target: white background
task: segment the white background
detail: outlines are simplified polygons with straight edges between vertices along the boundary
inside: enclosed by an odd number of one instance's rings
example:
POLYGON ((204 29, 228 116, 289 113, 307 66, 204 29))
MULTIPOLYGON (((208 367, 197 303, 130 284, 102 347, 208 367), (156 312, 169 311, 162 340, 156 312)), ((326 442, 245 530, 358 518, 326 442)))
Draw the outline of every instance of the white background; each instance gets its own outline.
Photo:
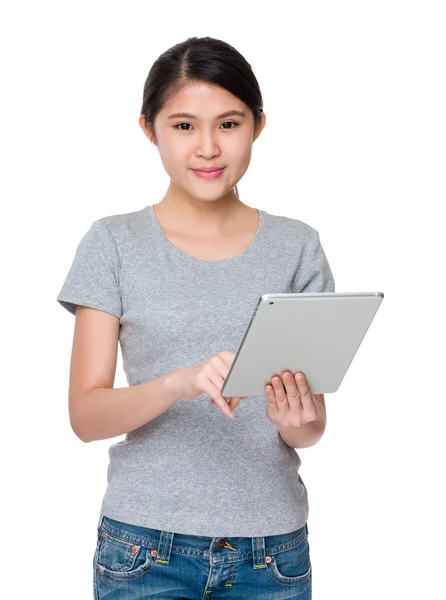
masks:
MULTIPOLYGON (((337 394, 326 395, 328 425, 319 444, 299 451, 310 502, 309 531, 315 600, 338 598, 343 600, 445 598, 445 504, 444 392, 445 278, 444 222, 446 149, 445 34, 444 2, 353 1, 184 3, 90 2, 16 2, 2 8, 1 21, 2 266, 3 428, 2 586, 13 586, 10 598, 29 598, 40 590, 45 598, 71 600, 92 597, 92 566, 100 504, 105 490, 109 446, 123 437, 85 444, 70 429, 68 411, 68 378, 74 318, 55 301, 80 240, 94 219, 137 210, 161 200, 169 182, 158 155, 138 126, 144 81, 154 60, 172 45, 194 35, 220 38, 236 47, 250 63, 262 89, 267 125, 254 145, 251 164, 238 186, 241 200, 248 205, 302 220, 317 229, 335 277, 337 292, 382 291, 386 296, 337 394)), ((126 386, 120 352, 115 387, 126 386)))

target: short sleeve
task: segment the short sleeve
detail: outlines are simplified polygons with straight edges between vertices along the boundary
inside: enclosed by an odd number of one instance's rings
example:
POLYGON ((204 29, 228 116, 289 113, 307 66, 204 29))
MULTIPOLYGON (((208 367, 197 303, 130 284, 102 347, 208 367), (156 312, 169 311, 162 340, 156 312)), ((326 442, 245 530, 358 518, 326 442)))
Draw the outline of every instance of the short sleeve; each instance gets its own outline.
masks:
POLYGON ((120 259, 115 241, 107 225, 99 221, 94 221, 78 245, 72 264, 57 298, 58 302, 71 313, 75 315, 77 305, 90 307, 110 313, 120 318, 122 314, 122 300, 120 290, 120 259))
POLYGON ((335 292, 335 280, 323 248, 320 241, 320 237, 318 231, 313 229, 313 233, 307 242, 302 253, 302 257, 292 283, 292 290, 294 293, 325 292, 335 292))

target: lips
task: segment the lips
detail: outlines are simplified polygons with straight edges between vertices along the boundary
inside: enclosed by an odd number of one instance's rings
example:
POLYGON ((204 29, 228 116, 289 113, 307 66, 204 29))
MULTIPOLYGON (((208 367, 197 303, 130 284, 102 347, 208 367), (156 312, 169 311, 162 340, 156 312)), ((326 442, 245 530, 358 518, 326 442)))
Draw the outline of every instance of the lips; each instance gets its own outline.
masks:
POLYGON ((219 170, 221 170, 224 168, 208 167, 202 167, 204 168, 194 169, 193 169, 194 171, 207 172, 211 172, 219 170))
POLYGON ((210 168, 206 170, 198 169, 193 169, 194 173, 201 178, 208 179, 214 179, 220 176, 224 169, 225 168, 217 169, 214 168, 210 168))

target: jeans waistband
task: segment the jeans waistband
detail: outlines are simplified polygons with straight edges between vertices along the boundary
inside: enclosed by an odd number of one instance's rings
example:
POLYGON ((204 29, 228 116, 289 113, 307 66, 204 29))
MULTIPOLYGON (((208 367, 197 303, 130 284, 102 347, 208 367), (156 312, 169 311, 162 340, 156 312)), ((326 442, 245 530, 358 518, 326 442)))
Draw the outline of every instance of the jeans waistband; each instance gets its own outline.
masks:
POLYGON ((157 549, 157 562, 169 563, 171 553, 183 554, 206 559, 212 556, 214 562, 230 562, 250 558, 254 560, 254 568, 266 568, 266 556, 270 556, 291 548, 300 543, 308 534, 308 525, 306 524, 301 528, 291 532, 269 536, 247 537, 213 537, 189 535, 142 527, 117 521, 101 514, 98 525, 101 532, 136 545, 140 545, 157 549))

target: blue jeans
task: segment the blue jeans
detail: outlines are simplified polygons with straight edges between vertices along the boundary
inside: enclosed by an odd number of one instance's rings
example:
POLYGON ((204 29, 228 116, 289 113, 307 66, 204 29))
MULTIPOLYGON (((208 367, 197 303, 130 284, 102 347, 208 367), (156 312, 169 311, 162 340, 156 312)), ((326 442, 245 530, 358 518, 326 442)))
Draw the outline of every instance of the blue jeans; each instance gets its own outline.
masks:
POLYGON ((148 599, 167 600, 211 600, 215 591, 215 598, 221 600, 280 600, 289 599, 312 600, 312 570, 310 560, 307 525, 290 533, 261 537, 231 537, 225 538, 188 535, 141 527, 121 522, 102 516, 98 525, 97 544, 93 562, 94 568, 94 600, 144 600, 148 599))

